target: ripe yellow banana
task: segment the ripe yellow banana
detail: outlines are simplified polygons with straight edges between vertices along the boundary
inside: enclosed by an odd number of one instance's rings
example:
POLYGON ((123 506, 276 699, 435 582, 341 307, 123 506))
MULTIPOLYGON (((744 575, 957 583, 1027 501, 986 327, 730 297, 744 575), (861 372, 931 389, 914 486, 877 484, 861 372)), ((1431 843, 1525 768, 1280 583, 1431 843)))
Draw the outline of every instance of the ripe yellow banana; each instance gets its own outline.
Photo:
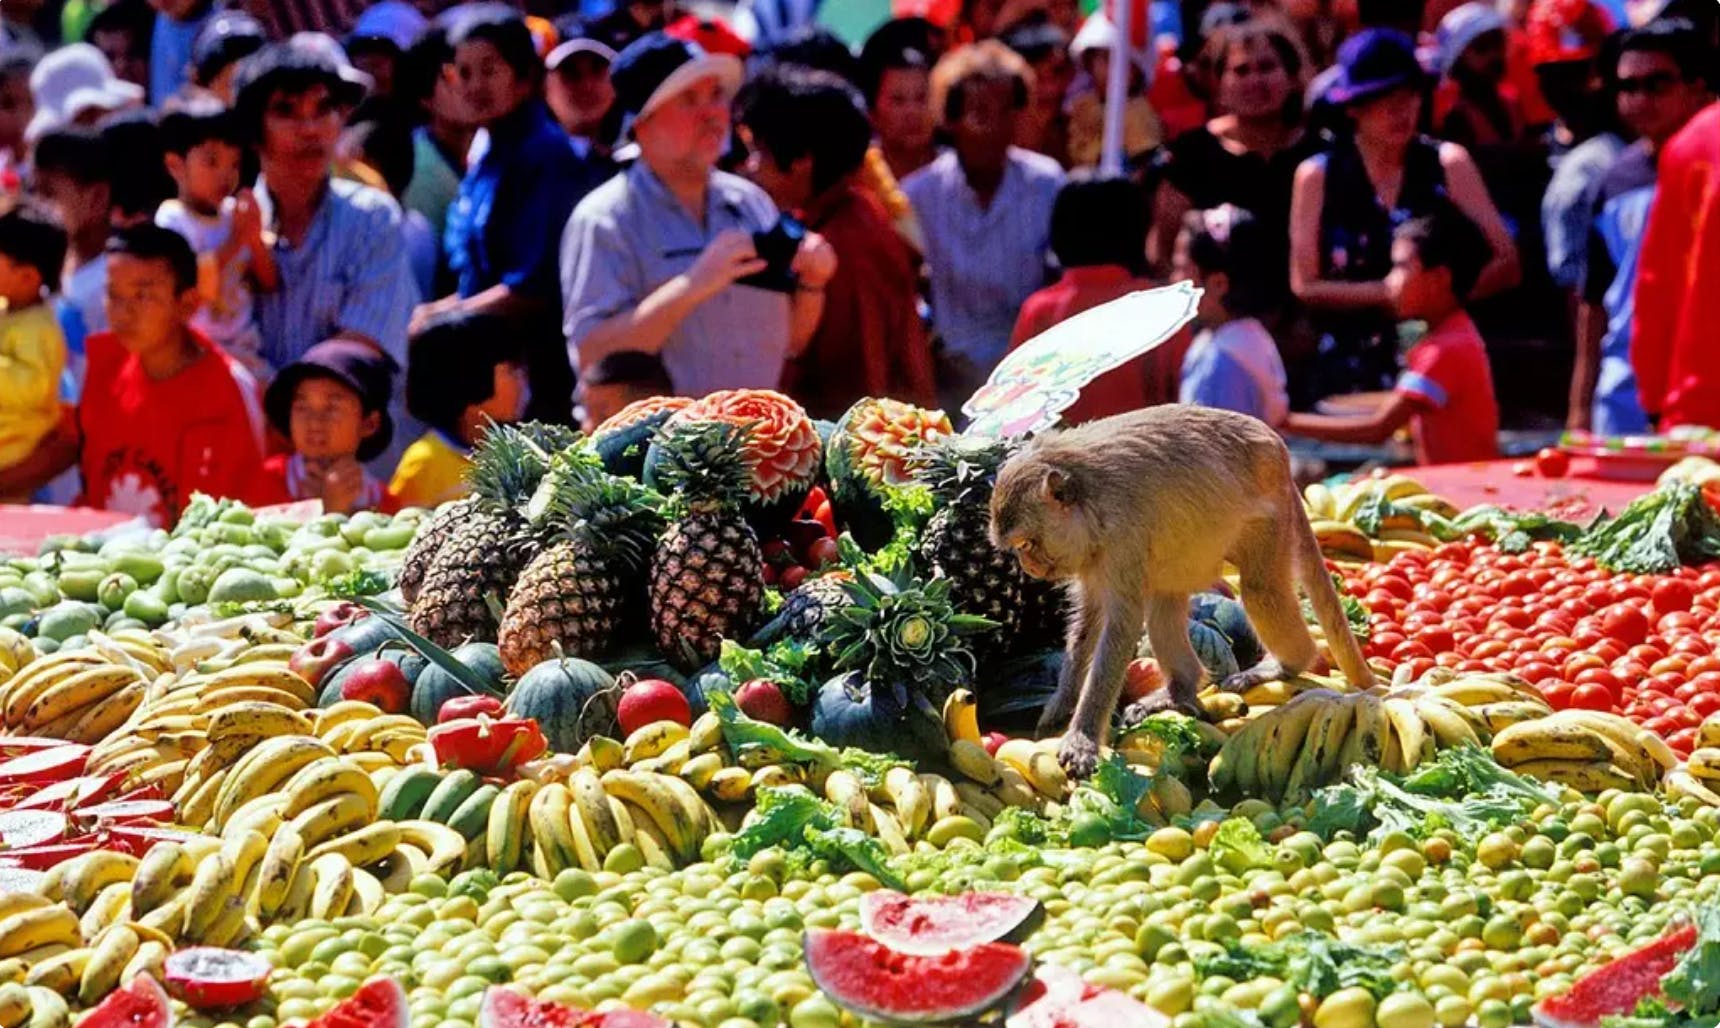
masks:
POLYGON ((219 830, 231 813, 250 800, 274 791, 307 764, 316 759, 335 755, 325 742, 312 736, 281 736, 267 740, 231 766, 230 773, 217 796, 211 818, 212 827, 219 830))
POLYGON ((205 693, 219 692, 227 688, 240 687, 262 687, 274 689, 296 697, 299 701, 299 709, 314 705, 317 691, 301 676, 292 671, 283 662, 278 664, 256 663, 237 664, 208 677, 205 693))
MULTIPOLYGON (((426 872, 440 874, 452 873, 465 856, 466 842, 459 832, 438 823, 420 820, 398 821, 403 841, 422 849, 428 856, 426 872)), ((539 795, 551 790, 547 786, 539 795)))
POLYGON ((700 822, 687 822, 685 812, 668 786, 669 782, 685 785, 672 777, 617 769, 604 773, 601 779, 602 788, 611 796, 627 801, 642 810, 662 833, 669 845, 671 854, 679 863, 690 863, 697 859, 699 840, 694 834, 700 822))
POLYGON ((947 740, 952 743, 962 739, 977 744, 981 742, 977 713, 977 700, 970 690, 958 687, 945 699, 942 709, 942 720, 947 740))
MULTIPOLYGON (((999 748, 999 759, 994 759, 979 742, 962 739, 958 739, 950 743, 947 753, 948 761, 952 769, 968 779, 984 786, 994 785, 999 779, 999 760, 1004 750, 999 748)), ((1029 752, 1033 752, 1031 744, 1027 744, 1029 752)))
POLYGON ((188 883, 195 873, 195 863, 182 845, 165 839, 152 845, 139 862, 131 881, 130 905, 132 919, 137 920, 160 905, 174 893, 188 883))
POLYGON ((337 853, 326 853, 314 861, 306 862, 315 880, 312 890, 309 907, 311 916, 326 919, 342 916, 352 896, 354 885, 352 865, 345 857, 337 853))
POLYGON ((116 882, 102 889, 84 912, 80 920, 80 935, 86 942, 94 940, 105 928, 125 920, 129 908, 132 884, 127 882, 116 882))
POLYGON ((569 778, 567 786, 599 861, 611 850, 622 842, 627 841, 617 820, 598 772, 591 768, 578 768, 569 778))
POLYGON ((528 816, 534 847, 541 850, 553 875, 566 868, 580 866, 571 833, 570 818, 579 816, 574 810, 574 797, 568 786, 553 782, 547 784, 534 795, 528 805, 528 816))
POLYGON ((121 727, 141 703, 147 684, 140 676, 106 697, 84 708, 80 708, 83 712, 64 734, 64 738, 76 742, 91 744, 101 741, 121 727))
POLYGON ((325 736, 335 727, 344 723, 366 721, 383 716, 383 710, 368 702, 353 700, 341 700, 326 708, 322 708, 314 714, 315 732, 317 736, 325 736))
POLYGON ((1603 760, 1589 762, 1559 759, 1536 759, 1517 765, 1511 769, 1518 773, 1567 786, 1587 794, 1599 793, 1608 789, 1633 790, 1637 784, 1635 777, 1626 771, 1603 760))
POLYGON ((185 900, 184 935, 194 939, 204 939, 207 931, 224 911, 227 900, 235 895, 241 883, 237 876, 231 859, 224 844, 221 850, 199 863, 192 882, 184 894, 185 900))
POLYGON ((39 695, 24 712, 21 726, 27 731, 36 731, 53 721, 65 717, 75 711, 89 707, 139 680, 140 676, 132 668, 108 664, 104 664, 81 671, 62 681, 57 682, 39 695))
MULTIPOLYGON (((376 821, 327 839, 305 853, 304 859, 314 862, 327 853, 339 853, 354 867, 361 867, 379 862, 396 848, 401 839, 400 830, 394 822, 376 821)), ((503 873, 514 868, 510 865, 504 869, 498 868, 503 873)))
POLYGON ((291 819, 318 805, 343 794, 352 794, 361 798, 368 807, 374 810, 378 797, 377 787, 368 774, 347 759, 336 757, 316 761, 304 767, 289 780, 283 790, 288 798, 282 813, 285 818, 291 819))
POLYGON ((1427 724, 1422 718, 1412 700, 1389 696, 1383 700, 1382 705, 1390 721, 1399 746, 1404 772, 1412 771, 1424 761, 1432 759, 1435 753, 1435 742, 1427 724))
POLYGON ((688 738, 689 734, 688 728, 675 721, 663 720, 642 726, 628 736, 623 749, 623 765, 631 766, 639 761, 659 756, 675 743, 688 738))
POLYGON ((1555 760, 1575 763, 1606 762, 1611 760, 1612 750, 1603 736, 1583 726, 1544 718, 1508 726, 1494 737, 1491 749, 1496 760, 1506 767, 1517 768, 1530 762, 1555 760))
MULTIPOLYGON (((486 849, 493 866, 502 874, 521 868, 529 823, 529 804, 539 787, 539 783, 528 779, 511 783, 503 789, 491 807, 486 828, 486 849)), ((374 864, 374 860, 354 860, 355 865, 374 864)))
POLYGON ((282 824, 275 832, 268 845, 260 865, 256 887, 247 901, 253 908, 252 912, 262 920, 268 920, 281 908, 305 850, 303 838, 291 824, 282 824))
POLYGON ((80 914, 85 911, 101 890, 114 883, 131 881, 139 865, 138 859, 127 854, 111 850, 95 850, 73 858, 68 862, 61 878, 62 900, 73 910, 80 914))
POLYGON ((94 943, 80 979, 78 995, 79 1002, 86 1006, 93 1005, 106 997, 119 983, 120 974, 139 949, 141 942, 136 932, 129 925, 119 924, 111 927, 94 943))
POLYGON ((904 834, 908 838, 918 838, 926 826, 931 814, 931 796, 920 779, 911 768, 904 767, 892 767, 885 772, 884 786, 904 834))
POLYGON ((75 948, 81 945, 78 916, 66 906, 57 904, 17 912, 0 919, 0 958, 16 956, 42 946, 60 944, 75 948))

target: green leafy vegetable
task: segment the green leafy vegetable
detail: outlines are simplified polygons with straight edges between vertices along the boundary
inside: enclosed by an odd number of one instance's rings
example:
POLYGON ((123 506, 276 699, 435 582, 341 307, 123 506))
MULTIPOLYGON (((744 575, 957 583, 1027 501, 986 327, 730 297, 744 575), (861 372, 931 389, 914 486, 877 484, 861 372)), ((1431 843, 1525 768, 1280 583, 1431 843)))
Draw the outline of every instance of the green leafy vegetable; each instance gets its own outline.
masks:
POLYGON ((1522 821, 1539 804, 1558 801, 1556 792, 1499 767, 1486 752, 1475 746, 1443 750, 1436 760, 1406 780, 1375 768, 1356 766, 1347 771, 1349 782, 1323 788, 1315 793, 1315 811, 1308 828, 1325 837, 1342 830, 1359 834, 1401 831, 1420 837, 1440 828, 1449 828, 1466 837, 1477 838, 1487 832, 1522 821))
POLYGON ((1432 531, 1436 522, 1446 521, 1435 513, 1397 503, 1389 498, 1381 491, 1372 491, 1350 520, 1366 534, 1377 538, 1386 527, 1389 519, 1406 516, 1415 519, 1424 530, 1432 531))
POLYGON ((878 550, 867 556, 854 568, 858 571, 872 571, 889 578, 912 566, 922 532, 936 510, 935 501, 931 490, 921 485, 886 486, 882 486, 882 504, 894 527, 892 539, 878 550))
POLYGON ((1270 868, 1274 861, 1273 850, 1262 837, 1254 824, 1245 818, 1235 817, 1222 821, 1208 848, 1209 855, 1218 867, 1239 876, 1252 869, 1270 868))
POLYGON ((1158 827, 1137 815, 1138 805, 1151 789, 1151 780, 1135 771, 1115 752, 1099 763, 1093 775, 1074 790, 1069 803, 1069 814, 1073 817, 1086 815, 1103 823, 1111 840, 1141 840, 1146 838, 1158 827))
POLYGON ((1673 970, 1662 979, 1662 991, 1667 999, 1674 1001, 1693 1015, 1720 1015, 1720 901, 1711 901, 1698 907, 1694 913, 1694 922, 1698 932, 1697 942, 1682 957, 1673 970))
POLYGON ((393 584, 389 576, 384 572, 372 570, 355 570, 351 572, 321 580, 317 583, 323 591, 331 597, 342 599, 351 599, 356 597, 377 595, 388 591, 393 584))
POLYGON ((1695 564, 1720 557, 1720 515, 1708 504, 1699 486, 1678 480, 1632 502, 1617 518, 1595 525, 1570 547, 1573 552, 1594 557, 1597 563, 1610 570, 1638 573, 1664 573, 1685 564, 1695 564))
MULTIPOLYGON (((1331 577, 1353 634, 1359 642, 1365 645, 1371 638, 1372 624, 1370 611, 1361 601, 1346 590, 1342 577, 1332 572, 1331 577)), ((1316 615, 1310 602, 1305 597, 1301 602, 1301 612, 1305 623, 1312 625, 1318 623, 1316 615)))
POLYGON ((1490 539, 1507 553, 1525 552, 1534 541, 1549 540, 1570 544, 1581 537, 1583 530, 1579 525, 1538 512, 1517 512, 1491 505, 1483 505, 1469 509, 1447 523, 1429 525, 1429 531, 1440 539, 1450 541, 1478 534, 1490 539))
POLYGON ((732 839, 731 856, 743 861, 769 847, 780 847, 797 863, 807 864, 820 858, 841 871, 861 870, 890 888, 906 889, 905 882, 889 866, 887 853, 879 840, 862 831, 844 824, 835 805, 814 796, 803 787, 766 788, 757 792, 756 818, 732 839))
POLYGON ((868 787, 877 785, 891 767, 905 766, 901 759, 851 747, 838 749, 816 739, 807 739, 791 731, 749 717, 739 709, 730 693, 724 690, 712 690, 705 695, 710 708, 718 715, 725 742, 737 758, 757 756, 767 763, 788 763, 806 765, 823 772, 840 769, 852 772, 868 787))
POLYGON ((1119 738, 1143 735, 1148 737, 1152 744, 1148 749, 1157 751, 1159 772, 1181 779, 1185 778, 1189 769, 1187 757, 1204 767, 1205 759, 1211 756, 1207 739, 1194 726, 1194 720, 1185 715, 1168 711, 1154 714, 1124 729, 1119 738))
POLYGON ((1277 977, 1320 999, 1344 988, 1361 987, 1380 999, 1398 989, 1390 970, 1402 955, 1396 948, 1351 945, 1316 932, 1304 931, 1270 943, 1250 946, 1231 942, 1224 953, 1195 960, 1196 971, 1204 977, 1220 975, 1242 981, 1264 976, 1277 977))
POLYGON ((772 645, 768 651, 750 649, 730 640, 723 640, 719 661, 721 669, 737 686, 756 679, 768 680, 778 685, 790 703, 802 707, 808 702, 813 686, 807 675, 808 667, 819 654, 818 646, 794 639, 783 639, 772 645))

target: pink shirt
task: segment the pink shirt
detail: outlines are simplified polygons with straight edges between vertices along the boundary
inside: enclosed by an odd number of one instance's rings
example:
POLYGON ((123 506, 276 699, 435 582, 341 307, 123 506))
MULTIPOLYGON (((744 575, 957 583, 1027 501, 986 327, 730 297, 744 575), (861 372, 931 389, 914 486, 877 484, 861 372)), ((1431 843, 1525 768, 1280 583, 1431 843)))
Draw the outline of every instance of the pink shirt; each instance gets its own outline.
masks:
POLYGON ((1456 463, 1496 458, 1499 417, 1485 345, 1470 318, 1460 310, 1438 325, 1405 356, 1406 369, 1397 380, 1396 391, 1414 404, 1417 411, 1411 425, 1419 464, 1456 463))

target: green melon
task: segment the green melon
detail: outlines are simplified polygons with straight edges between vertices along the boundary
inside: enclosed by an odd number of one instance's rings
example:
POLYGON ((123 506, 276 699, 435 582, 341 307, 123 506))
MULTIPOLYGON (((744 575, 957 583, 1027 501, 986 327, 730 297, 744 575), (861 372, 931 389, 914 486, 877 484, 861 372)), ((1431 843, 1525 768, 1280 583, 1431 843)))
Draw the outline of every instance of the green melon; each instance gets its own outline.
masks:
POLYGON ((590 440, 590 446, 611 474, 638 479, 642 478, 646 459, 653 433, 677 411, 691 403, 691 399, 684 397, 652 397, 629 405, 596 428, 590 440))
POLYGON ((597 664, 574 658, 561 658, 543 662, 530 669, 516 683, 506 702, 509 714, 536 719, 553 751, 571 753, 577 751, 588 737, 613 730, 615 706, 615 679, 597 664))

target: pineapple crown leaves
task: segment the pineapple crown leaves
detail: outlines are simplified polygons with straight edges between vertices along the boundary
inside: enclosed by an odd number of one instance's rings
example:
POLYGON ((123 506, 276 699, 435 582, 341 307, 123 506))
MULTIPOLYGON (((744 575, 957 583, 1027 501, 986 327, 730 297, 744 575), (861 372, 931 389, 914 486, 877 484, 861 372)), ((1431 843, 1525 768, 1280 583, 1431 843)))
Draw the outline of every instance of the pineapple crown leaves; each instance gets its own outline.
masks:
POLYGON ((751 482, 751 473, 745 454, 750 435, 750 428, 730 422, 712 420, 687 423, 658 429, 654 435, 654 444, 658 451, 654 476, 679 505, 694 510, 734 509, 746 499, 751 482))
POLYGON ((946 502, 988 499, 1002 465, 1014 454, 1020 445, 1012 440, 999 440, 965 436, 947 436, 923 445, 916 450, 912 462, 915 481, 928 488, 935 497, 946 502))
POLYGON ((553 453, 570 448, 565 446, 555 451, 546 450, 539 440, 556 443, 569 434, 566 429, 534 423, 522 425, 492 424, 473 454, 471 467, 467 476, 474 493, 486 504, 507 508, 521 506, 531 496, 550 467, 553 453))
POLYGON ((599 469, 596 473, 571 477, 554 490, 547 504, 549 522, 560 526, 560 534, 567 539, 617 557, 634 567, 642 568, 666 526, 664 497, 631 479, 606 473, 599 469))
POLYGON ((890 578, 871 572, 861 572, 844 585, 851 605, 837 610, 824 628, 821 640, 839 672, 858 671, 873 685, 908 685, 923 693, 940 694, 958 684, 970 681, 975 671, 975 658, 963 637, 997 627, 994 621, 957 613, 950 600, 948 583, 940 578, 927 583, 913 578, 904 570, 890 578))

